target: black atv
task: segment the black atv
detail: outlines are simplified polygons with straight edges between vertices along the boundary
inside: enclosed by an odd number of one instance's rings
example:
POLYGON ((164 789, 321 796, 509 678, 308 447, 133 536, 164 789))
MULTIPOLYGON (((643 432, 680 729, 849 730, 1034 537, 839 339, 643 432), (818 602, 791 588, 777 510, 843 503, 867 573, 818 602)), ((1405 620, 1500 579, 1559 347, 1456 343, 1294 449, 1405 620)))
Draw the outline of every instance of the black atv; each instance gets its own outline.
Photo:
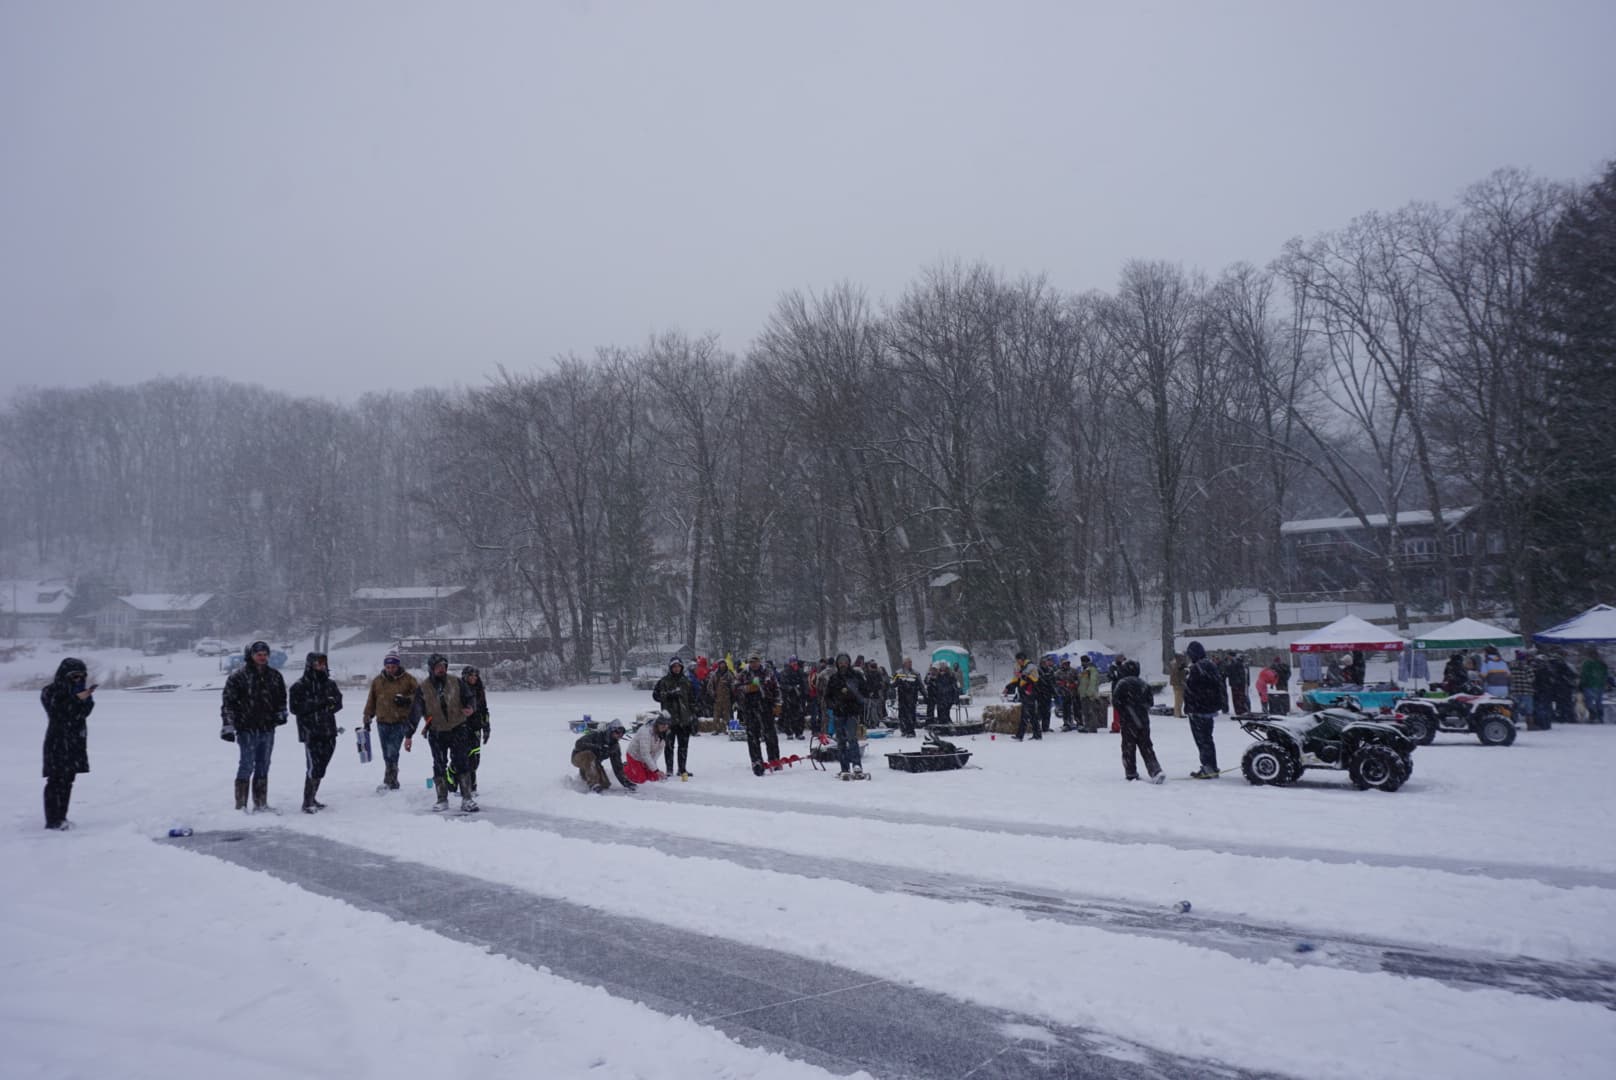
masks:
POLYGON ((1441 698, 1410 697, 1400 700, 1393 706, 1410 738, 1417 744, 1426 745, 1431 743, 1438 732, 1474 734, 1483 746, 1509 746, 1515 741, 1517 733, 1512 699, 1482 694, 1463 693, 1441 698))
POLYGON ((1414 742, 1394 724, 1378 722, 1349 709, 1327 708, 1308 714, 1293 716, 1250 714, 1234 718, 1257 742, 1245 751, 1240 770, 1251 785, 1283 785, 1296 781, 1306 768, 1345 770, 1356 788, 1394 792, 1411 777, 1414 742))

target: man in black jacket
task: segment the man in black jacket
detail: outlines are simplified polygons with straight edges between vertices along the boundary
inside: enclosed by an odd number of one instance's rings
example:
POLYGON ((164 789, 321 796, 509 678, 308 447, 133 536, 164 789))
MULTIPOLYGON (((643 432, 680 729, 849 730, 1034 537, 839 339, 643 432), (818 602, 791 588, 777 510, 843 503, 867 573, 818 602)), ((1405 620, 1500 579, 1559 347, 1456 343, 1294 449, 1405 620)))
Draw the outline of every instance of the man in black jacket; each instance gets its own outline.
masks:
POLYGON ((1237 651, 1229 651, 1223 665, 1223 673, 1228 685, 1231 711, 1239 716, 1250 712, 1249 685, 1249 672, 1244 655, 1237 651))
POLYGON ((961 696, 959 685, 952 672, 944 663, 938 662, 926 678, 926 696, 931 717, 930 723, 938 725, 947 725, 951 723, 951 712, 961 696))
POLYGON ((904 657, 900 669, 893 674, 892 681, 896 693, 899 727, 902 735, 912 737, 916 734, 917 708, 922 688, 920 676, 913 669, 911 658, 904 657))
POLYGON ((652 696, 669 718, 669 733, 664 745, 666 771, 671 777, 675 772, 675 757, 677 748, 677 774, 686 781, 693 776, 686 769, 690 735, 697 722, 693 699, 694 691, 690 680, 686 677, 681 659, 676 656, 670 660, 667 674, 661 678, 652 690, 652 696))
POLYGON ((760 777, 768 772, 769 764, 780 759, 776 719, 779 706, 779 692, 776 680, 764 669, 760 656, 753 654, 735 680, 734 692, 740 717, 745 730, 753 774, 760 777))
POLYGON ((86 719, 94 707, 93 694, 95 687, 87 684, 87 667, 83 661, 68 656, 60 662, 53 681, 41 690, 41 702, 47 717, 47 729, 43 746, 44 807, 45 827, 52 830, 65 830, 71 827, 67 815, 73 785, 77 774, 89 772, 86 719))
POLYGON ((1208 657, 1200 642, 1194 641, 1187 646, 1186 654, 1190 664, 1186 674, 1185 707, 1200 759, 1200 767, 1190 774, 1191 778, 1210 779, 1219 775, 1213 731, 1214 718, 1224 705, 1224 680, 1217 667, 1208 657))
POLYGON ((862 674, 852 665, 847 653, 839 653, 835 660, 835 667, 826 684, 825 695, 828 709, 833 713, 838 755, 841 767, 840 778, 844 780, 864 779, 859 741, 859 723, 866 707, 866 685, 862 674))
POLYGON ((244 651, 245 663, 228 677, 224 686, 221 712, 224 722, 222 736, 237 742, 239 754, 235 788, 235 808, 245 811, 250 781, 254 812, 271 810, 267 803, 267 784, 276 728, 287 721, 287 691, 281 673, 269 665, 270 648, 266 642, 256 640, 244 651))
POLYGON ((576 740, 571 760, 592 793, 604 793, 611 785, 601 763, 609 759, 616 778, 626 791, 633 792, 637 786, 624 775, 620 743, 626 729, 620 720, 613 719, 606 727, 587 732, 576 740))
POLYGON ((779 674, 778 680, 781 696, 781 729, 787 738, 801 740, 805 738, 806 728, 805 715, 809 700, 807 676, 798 657, 793 656, 788 659, 785 669, 779 674))
POLYGON ((1143 757, 1150 783, 1163 784, 1165 777, 1156 757, 1150 732, 1149 710, 1154 701, 1151 689, 1139 676, 1139 668, 1136 661, 1128 660, 1123 662, 1123 672, 1113 692, 1113 701, 1117 711, 1121 732, 1121 752, 1126 780, 1138 780, 1136 752, 1143 757))
POLYGON ((338 733, 336 714, 343 706, 343 697, 339 685, 329 677, 327 654, 311 651, 306 658, 303 676, 292 685, 289 692, 290 710, 296 718, 299 741, 305 745, 306 771, 302 807, 303 812, 312 814, 326 807, 316 799, 318 789, 335 749, 338 733))

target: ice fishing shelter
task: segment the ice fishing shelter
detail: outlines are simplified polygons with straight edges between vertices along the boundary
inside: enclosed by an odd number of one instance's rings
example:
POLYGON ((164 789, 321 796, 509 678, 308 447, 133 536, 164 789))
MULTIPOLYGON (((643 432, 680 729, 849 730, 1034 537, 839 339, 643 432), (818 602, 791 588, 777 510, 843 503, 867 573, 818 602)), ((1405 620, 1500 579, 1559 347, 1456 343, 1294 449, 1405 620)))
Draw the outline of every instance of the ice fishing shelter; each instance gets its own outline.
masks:
POLYGON ((952 667, 957 665, 960 671, 963 687, 969 692, 971 672, 971 654, 964 646, 957 643, 941 643, 934 648, 931 655, 932 664, 940 662, 952 667))
POLYGON ((1549 644, 1576 644, 1609 645, 1616 644, 1616 607, 1600 604, 1567 621, 1534 635, 1534 641, 1549 644))
POLYGON ((1354 615, 1348 615, 1327 626, 1296 638, 1290 645, 1290 651, 1298 658, 1301 676, 1304 682, 1316 682, 1321 675, 1320 655, 1329 653, 1372 652, 1400 653, 1410 644, 1407 640, 1396 634, 1354 615))

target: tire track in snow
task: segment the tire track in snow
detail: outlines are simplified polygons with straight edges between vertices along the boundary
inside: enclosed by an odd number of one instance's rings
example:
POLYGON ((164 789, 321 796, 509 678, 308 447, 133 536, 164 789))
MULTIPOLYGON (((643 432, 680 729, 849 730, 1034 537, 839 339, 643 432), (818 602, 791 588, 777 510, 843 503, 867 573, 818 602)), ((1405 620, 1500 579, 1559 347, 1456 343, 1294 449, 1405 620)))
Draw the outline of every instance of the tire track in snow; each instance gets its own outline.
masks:
MULTIPOLYGON (((1577 964, 1464 950, 1433 949, 1358 936, 1322 934, 1304 928, 1175 913, 1105 898, 1058 892, 958 874, 794 853, 637 828, 610 832, 609 842, 654 850, 676 856, 713 858, 747 868, 839 881, 881 892, 894 892, 943 901, 978 903, 1062 922, 1177 941, 1257 961, 1280 960, 1299 966, 1324 966, 1432 979, 1460 989, 1492 988, 1544 998, 1592 1002, 1616 1011, 1616 964, 1597 962, 1577 964), (1300 941, 1310 947, 1299 953, 1300 941)), ((568 838, 599 842, 604 838, 598 821, 512 809, 498 809, 478 816, 497 826, 538 829, 568 838)))
MULTIPOLYGON (((652 784, 651 799, 718 807, 865 820, 875 817, 885 822, 964 829, 977 832, 1088 840, 1120 844, 1152 844, 1184 850, 1306 860, 1348 865, 1356 863, 1395 868, 1433 869, 1450 873, 1510 880, 1530 880, 1564 889, 1585 886, 1616 890, 1616 872, 1518 863, 1493 862, 1445 856, 1364 852, 1226 840, 1185 838, 1086 827, 1005 820, 998 821, 922 813, 900 809, 799 802, 786 803, 771 799, 706 792, 691 792, 652 784)), ((636 797, 647 798, 644 787, 636 797)))
POLYGON ((601 911, 300 832, 273 828, 231 832, 207 832, 165 842, 271 875, 316 893, 512 957, 536 968, 721 1030, 746 1045, 773 1051, 843 1074, 863 1069, 878 1077, 1022 1080, 1029 1076, 1101 1080, 1279 1080, 1278 1074, 1254 1072, 1166 1053, 1097 1031, 1047 1023, 805 958, 648 921, 603 915, 601 911))

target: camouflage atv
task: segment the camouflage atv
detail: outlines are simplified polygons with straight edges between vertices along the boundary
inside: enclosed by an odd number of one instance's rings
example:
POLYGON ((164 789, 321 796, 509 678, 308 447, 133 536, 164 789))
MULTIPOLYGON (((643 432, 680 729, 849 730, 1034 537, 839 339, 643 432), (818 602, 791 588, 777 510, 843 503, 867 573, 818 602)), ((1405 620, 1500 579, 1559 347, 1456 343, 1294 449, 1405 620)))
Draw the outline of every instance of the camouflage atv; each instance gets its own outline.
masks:
POLYGON ((1296 781, 1305 769, 1344 770, 1359 790, 1374 788, 1393 793, 1411 776, 1414 744, 1396 725, 1368 720, 1363 714, 1347 709, 1328 708, 1309 714, 1286 716, 1254 714, 1235 718, 1242 728, 1258 741, 1245 752, 1241 764, 1242 773, 1251 784, 1284 785, 1296 781))

